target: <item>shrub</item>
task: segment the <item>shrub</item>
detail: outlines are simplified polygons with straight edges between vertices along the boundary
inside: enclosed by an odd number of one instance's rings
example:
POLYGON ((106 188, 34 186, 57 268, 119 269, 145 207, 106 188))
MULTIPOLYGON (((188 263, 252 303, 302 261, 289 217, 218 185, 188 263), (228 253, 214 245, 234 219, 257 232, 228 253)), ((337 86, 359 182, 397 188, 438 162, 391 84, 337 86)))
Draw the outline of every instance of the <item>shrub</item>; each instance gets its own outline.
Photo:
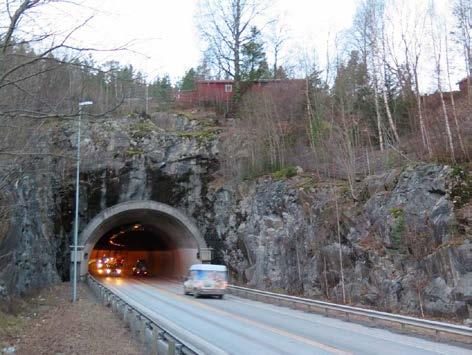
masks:
POLYGON ((395 221, 395 222, 392 228, 392 235, 391 233, 393 245, 396 247, 399 247, 402 241, 405 229, 405 219, 404 210, 401 208, 397 207, 390 209, 390 212, 395 221))
POLYGON ((280 180, 292 177, 297 175, 297 171, 296 167, 292 166, 286 166, 288 167, 284 167, 279 170, 274 172, 272 175, 275 179, 280 180))

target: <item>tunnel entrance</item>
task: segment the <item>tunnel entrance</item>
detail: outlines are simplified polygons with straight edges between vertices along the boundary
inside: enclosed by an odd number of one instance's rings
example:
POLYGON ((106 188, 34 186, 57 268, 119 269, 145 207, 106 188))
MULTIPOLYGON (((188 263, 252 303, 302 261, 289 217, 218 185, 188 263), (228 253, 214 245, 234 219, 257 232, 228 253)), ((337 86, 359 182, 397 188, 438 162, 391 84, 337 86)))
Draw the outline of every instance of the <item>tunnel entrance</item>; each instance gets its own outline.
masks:
POLYGON ((90 222, 83 231, 80 237, 82 251, 81 255, 80 274, 82 278, 89 272, 96 272, 97 261, 103 257, 112 257, 123 262, 122 271, 124 275, 131 275, 133 267, 138 260, 145 260, 149 270, 149 274, 154 276, 177 277, 184 275, 191 264, 211 261, 211 251, 207 246, 198 229, 190 219, 176 209, 168 205, 153 201, 129 201, 105 209, 90 222))

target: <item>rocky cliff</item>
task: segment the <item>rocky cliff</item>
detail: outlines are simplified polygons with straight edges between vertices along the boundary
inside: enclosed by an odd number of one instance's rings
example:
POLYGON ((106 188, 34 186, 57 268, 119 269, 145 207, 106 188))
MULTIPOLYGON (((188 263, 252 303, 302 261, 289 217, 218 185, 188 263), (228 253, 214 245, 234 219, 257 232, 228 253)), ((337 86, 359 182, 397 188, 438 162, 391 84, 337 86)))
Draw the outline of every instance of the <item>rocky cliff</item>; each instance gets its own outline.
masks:
POLYGON ((433 165, 419 164, 388 172, 380 176, 372 176, 357 185, 355 193, 360 198, 355 202, 342 182, 327 184, 308 177, 297 177, 284 182, 265 177, 253 182, 242 183, 231 189, 220 188, 214 195, 214 208, 218 213, 215 227, 219 237, 225 242, 224 260, 230 265, 239 281, 258 288, 352 304, 369 306, 380 310, 418 314, 422 312, 428 316, 451 317, 470 322, 472 307, 472 277, 471 206, 468 202, 472 186, 470 178, 462 169, 433 165))
MULTIPOLYGON (((417 164, 359 181, 351 194, 343 181, 317 181, 309 173, 280 181, 268 175, 253 181, 228 182, 216 177, 219 165, 218 132, 210 119, 192 119, 179 115, 161 113, 149 118, 131 117, 86 120, 82 128, 82 150, 80 227, 84 225, 100 211, 119 202, 136 199, 150 199, 176 206, 196 222, 209 245, 215 249, 217 262, 225 262, 230 268, 234 280, 254 287, 357 305, 364 305, 383 310, 446 317, 470 322, 472 309, 471 178, 462 169, 437 165, 417 164)), ((76 147, 76 121, 56 121, 48 126, 38 145, 42 147, 43 158, 28 161, 29 171, 19 165, 15 174, 9 175, 9 186, 1 195, 12 207, 2 215, 0 226, 0 298, 8 299, 9 295, 25 293, 69 277, 69 246, 71 241, 74 195, 74 159, 76 147)))

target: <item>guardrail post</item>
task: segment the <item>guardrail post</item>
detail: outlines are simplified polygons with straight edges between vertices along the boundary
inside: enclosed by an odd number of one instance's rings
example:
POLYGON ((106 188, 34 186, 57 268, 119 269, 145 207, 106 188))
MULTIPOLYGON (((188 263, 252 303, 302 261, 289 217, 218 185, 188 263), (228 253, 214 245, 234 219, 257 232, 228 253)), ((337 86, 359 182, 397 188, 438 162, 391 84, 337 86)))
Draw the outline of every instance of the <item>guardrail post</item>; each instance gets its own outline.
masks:
POLYGON ((153 324, 150 325, 151 336, 150 341, 151 341, 150 346, 150 353, 154 355, 157 354, 158 350, 157 352, 158 333, 158 328, 153 324))
POLYGON ((113 304, 113 311, 116 313, 120 312, 119 311, 118 306, 119 308, 119 299, 118 297, 114 297, 113 304))
POLYGON ((133 309, 132 309, 131 313, 130 324, 130 328, 132 332, 135 336, 139 338, 139 316, 137 312, 133 309))
POLYGON ((169 340, 168 343, 168 353, 166 354, 171 355, 175 355, 176 353, 176 345, 174 340, 169 340))
POLYGON ((165 336, 165 332, 163 331, 159 331, 158 333, 157 340, 156 345, 157 343, 157 354, 165 354, 167 351, 168 353, 168 345, 166 342, 165 336))
POLYGON ((125 304, 124 311, 123 320, 126 326, 129 322, 128 317, 129 319, 130 307, 126 305, 125 304))
POLYGON ((115 301, 115 296, 112 294, 110 297, 110 302, 109 300, 110 307, 113 313, 115 311, 114 307, 115 301))
POLYGON ((139 340, 141 339, 141 318, 140 314, 135 311, 134 313, 132 330, 136 338, 139 340))
POLYGON ((146 338, 145 336, 146 326, 146 319, 140 315, 137 315, 138 325, 137 324, 138 338, 143 342, 145 342, 146 338))
POLYGON ((156 353, 152 348, 154 340, 153 333, 153 327, 150 321, 145 321, 144 324, 144 330, 143 335, 145 347, 145 350, 146 354, 156 354, 156 353))
POLYGON ((117 310, 118 316, 119 318, 123 319, 124 315, 124 307, 123 302, 119 299, 117 303, 117 310))

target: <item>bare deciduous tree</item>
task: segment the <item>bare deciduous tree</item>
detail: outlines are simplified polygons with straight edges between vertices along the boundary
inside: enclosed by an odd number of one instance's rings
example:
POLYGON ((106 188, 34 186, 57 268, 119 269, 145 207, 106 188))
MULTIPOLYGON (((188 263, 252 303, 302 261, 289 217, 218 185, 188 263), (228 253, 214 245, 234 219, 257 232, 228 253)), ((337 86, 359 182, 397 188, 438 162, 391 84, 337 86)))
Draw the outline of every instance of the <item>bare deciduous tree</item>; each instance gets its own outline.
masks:
MULTIPOLYGON (((472 41, 471 37, 472 27, 472 2, 469 0, 456 0, 454 4, 453 10, 453 14, 456 20, 457 27, 458 31, 456 33, 456 39, 461 45, 463 47, 465 63, 467 71, 469 77, 472 76, 472 41)), ((468 83, 470 87, 470 77, 468 83)))
POLYGON ((284 79, 277 76, 281 73, 279 73, 279 65, 281 53, 284 45, 288 39, 288 28, 280 18, 271 22, 270 27, 268 38, 269 43, 273 58, 273 65, 272 74, 274 79, 284 79))
POLYGON ((454 140, 452 136, 447 109, 444 97, 444 93, 442 83, 442 77, 443 73, 442 68, 442 58, 443 50, 442 46, 443 30, 446 26, 439 26, 433 2, 431 2, 429 10, 431 30, 431 35, 433 50, 433 54, 435 66, 435 70, 438 94, 439 93, 445 126, 447 139, 452 161, 455 162, 454 140))

